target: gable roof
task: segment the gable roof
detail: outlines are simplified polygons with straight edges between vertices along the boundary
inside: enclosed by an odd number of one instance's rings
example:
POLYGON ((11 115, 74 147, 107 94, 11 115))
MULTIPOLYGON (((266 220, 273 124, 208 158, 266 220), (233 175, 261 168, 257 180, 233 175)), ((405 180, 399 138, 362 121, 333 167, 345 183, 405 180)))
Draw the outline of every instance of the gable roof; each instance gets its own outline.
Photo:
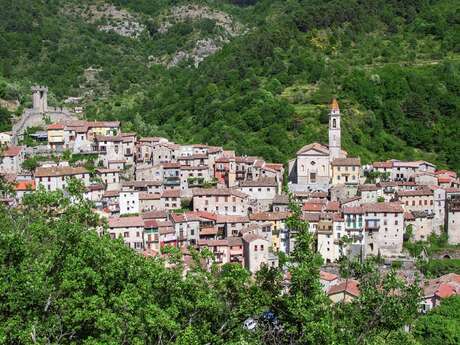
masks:
POLYGON ((309 151, 313 150, 318 152, 318 154, 323 155, 329 155, 329 151, 328 147, 322 144, 315 142, 304 146, 300 149, 297 151, 297 155, 301 155, 306 153, 309 151))

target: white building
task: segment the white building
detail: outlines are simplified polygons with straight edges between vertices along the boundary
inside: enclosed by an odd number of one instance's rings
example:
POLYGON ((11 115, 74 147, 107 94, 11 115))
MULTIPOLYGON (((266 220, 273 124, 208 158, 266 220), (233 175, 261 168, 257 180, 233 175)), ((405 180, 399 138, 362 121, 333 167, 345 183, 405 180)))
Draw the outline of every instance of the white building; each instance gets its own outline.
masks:
POLYGON ((120 191, 119 198, 119 203, 120 215, 131 214, 137 214, 141 211, 140 210, 139 191, 129 190, 122 190, 124 191, 120 191))
POLYGON ((35 171, 34 175, 36 186, 42 185, 46 189, 49 191, 61 190, 67 188, 68 178, 75 178, 83 182, 86 187, 90 185, 90 175, 88 171, 83 167, 56 166, 54 167, 38 167, 35 171))

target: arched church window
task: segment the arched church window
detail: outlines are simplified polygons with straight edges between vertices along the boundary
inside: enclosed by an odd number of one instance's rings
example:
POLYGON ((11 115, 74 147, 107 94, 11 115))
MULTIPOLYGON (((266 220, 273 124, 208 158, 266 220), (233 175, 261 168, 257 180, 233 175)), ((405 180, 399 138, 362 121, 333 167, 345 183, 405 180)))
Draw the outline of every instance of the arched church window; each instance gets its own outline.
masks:
POLYGON ((305 170, 305 169, 304 165, 301 165, 301 171, 304 172, 305 170))
POLYGON ((333 128, 336 128, 337 125, 335 117, 332 122, 333 128))

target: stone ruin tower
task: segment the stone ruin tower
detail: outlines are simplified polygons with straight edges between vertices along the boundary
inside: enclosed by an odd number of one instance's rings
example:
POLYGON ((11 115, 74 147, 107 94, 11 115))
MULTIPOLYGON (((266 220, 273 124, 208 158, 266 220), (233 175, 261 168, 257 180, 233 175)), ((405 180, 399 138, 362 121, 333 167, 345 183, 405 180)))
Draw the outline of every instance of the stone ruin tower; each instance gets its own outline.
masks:
POLYGON ((32 90, 32 94, 33 112, 40 113, 46 113, 48 110, 47 98, 48 88, 47 88, 43 86, 34 86, 30 89, 32 90))

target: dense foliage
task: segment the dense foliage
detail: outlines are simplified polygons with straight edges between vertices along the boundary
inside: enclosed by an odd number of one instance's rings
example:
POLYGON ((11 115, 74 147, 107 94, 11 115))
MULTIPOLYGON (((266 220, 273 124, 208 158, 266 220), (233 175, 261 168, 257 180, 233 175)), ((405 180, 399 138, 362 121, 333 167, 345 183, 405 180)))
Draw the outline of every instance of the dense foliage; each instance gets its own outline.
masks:
POLYGON ((210 271, 201 264, 206 261, 214 262, 212 254, 207 252, 198 253, 190 249, 193 260, 188 273, 184 275, 181 253, 174 249, 166 249, 165 258, 146 258, 123 245, 122 239, 112 240, 106 235, 98 236, 95 229, 103 224, 91 210, 91 204, 80 198, 81 184, 73 180, 69 187, 69 198, 60 192, 38 191, 27 196, 21 209, 0 209, 0 343, 5 344, 210 344, 381 344, 385 338, 386 344, 407 344, 400 339, 410 339, 411 334, 401 335, 402 327, 412 321, 417 313, 419 291, 416 285, 405 286, 393 271, 382 277, 373 262, 343 264, 348 277, 360 277, 362 295, 350 303, 331 304, 321 287, 319 280, 320 256, 312 250, 312 238, 308 231, 308 225, 299 220, 297 210, 289 221, 289 225, 297 234, 297 248, 285 263, 291 275, 291 289, 284 292, 283 270, 265 267, 253 279, 245 269, 236 264, 229 264, 219 267, 212 263, 210 271), (251 332, 242 326, 247 318, 255 318, 258 322, 257 328, 251 332), (275 318, 262 318, 268 310, 275 318))
POLYGON ((447 299, 443 300, 441 306, 433 310, 418 320, 415 326, 414 334, 421 344, 432 345, 454 345, 460 343, 460 296, 454 296, 447 299))
POLYGON ((134 129, 143 134, 165 135, 178 142, 205 142, 235 149, 240 153, 261 155, 271 160, 286 161, 304 144, 314 140, 326 141, 326 105, 335 94, 341 102, 344 118, 344 146, 352 155, 361 155, 364 160, 389 158, 426 158, 456 170, 460 170, 459 109, 460 74, 459 49, 459 2, 444 0, 424 0, 420 1, 382 0, 363 1, 355 0, 270 0, 248 1, 220 0, 195 2, 227 12, 247 27, 246 34, 234 38, 219 52, 192 69, 186 61, 170 69, 151 63, 151 57, 170 55, 193 44, 199 38, 215 36, 217 30, 211 21, 186 21, 178 23, 165 33, 159 32, 158 20, 173 6, 191 2, 174 0, 111 0, 113 4, 139 15, 148 30, 136 39, 101 31, 72 13, 69 8, 81 7, 92 1, 55 0, 49 1, 3 0, 0 15, 0 74, 11 82, 47 84, 57 96, 77 95, 91 88, 97 95, 87 108, 89 117, 124 119, 127 129, 134 129), (101 69, 95 83, 86 83, 83 70, 91 66, 101 69))

